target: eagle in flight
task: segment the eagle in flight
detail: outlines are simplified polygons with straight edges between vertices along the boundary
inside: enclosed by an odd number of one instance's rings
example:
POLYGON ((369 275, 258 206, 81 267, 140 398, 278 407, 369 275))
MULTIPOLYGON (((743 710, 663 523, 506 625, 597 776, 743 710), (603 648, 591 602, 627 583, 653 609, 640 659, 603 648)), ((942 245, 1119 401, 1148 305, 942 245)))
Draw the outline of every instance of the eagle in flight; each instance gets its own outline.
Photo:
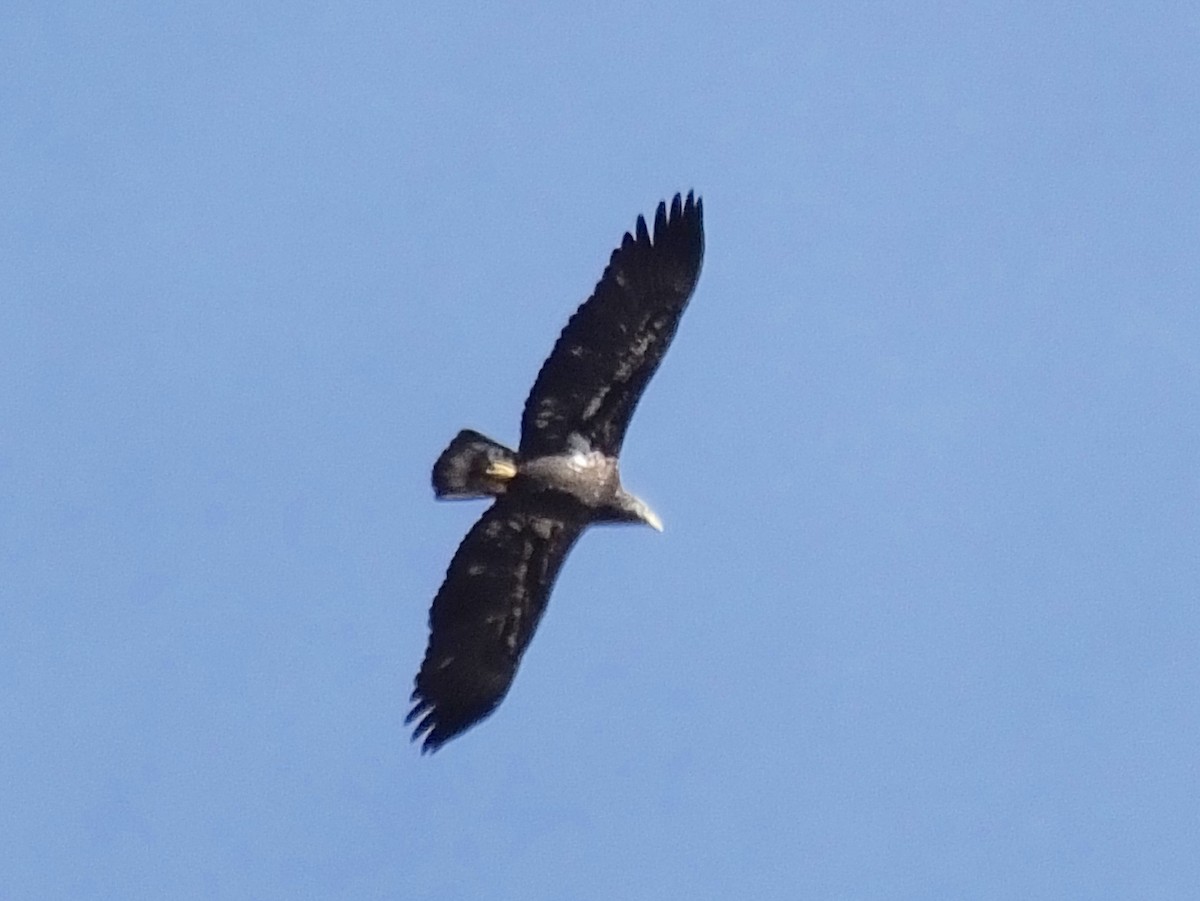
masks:
POLYGON ((495 498, 459 546, 431 606, 429 644, 411 696, 413 707, 406 718, 429 753, 491 714, 509 691, 521 658, 537 627, 564 559, 585 529, 595 523, 642 523, 662 531, 661 520, 644 502, 621 486, 618 459, 629 422, 646 386, 663 359, 699 277, 704 250, 702 201, 689 194, 658 205, 652 238, 644 217, 638 216, 634 233, 626 233, 590 298, 573 314, 541 369, 525 403, 517 452, 469 429, 459 433, 435 462, 431 482, 439 499, 495 498))

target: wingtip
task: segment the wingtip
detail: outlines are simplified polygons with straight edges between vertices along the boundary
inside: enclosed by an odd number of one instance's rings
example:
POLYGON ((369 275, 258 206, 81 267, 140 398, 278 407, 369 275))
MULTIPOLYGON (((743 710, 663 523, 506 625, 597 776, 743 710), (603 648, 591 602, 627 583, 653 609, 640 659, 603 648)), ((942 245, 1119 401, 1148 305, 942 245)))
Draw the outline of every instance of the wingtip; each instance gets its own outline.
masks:
POLYGON ((410 742, 419 744, 422 756, 436 752, 446 739, 439 739, 437 733, 437 726, 432 717, 432 707, 426 699, 414 697, 415 704, 405 718, 405 725, 411 725, 414 720, 418 720, 410 737, 410 742))
POLYGON ((647 243, 657 244, 670 228, 683 220, 692 219, 702 222, 703 212, 703 200, 696 196, 694 189, 690 189, 685 196, 682 192, 677 192, 670 201, 664 200, 657 205, 653 218, 653 241, 644 215, 638 215, 634 232, 627 232, 618 251, 633 245, 647 243))
POLYGON ((448 742, 456 738, 490 715, 498 704, 499 700, 485 708, 456 709, 452 702, 449 707, 430 698, 418 687, 413 692, 410 698, 412 705, 404 720, 405 725, 412 727, 410 742, 419 744, 422 755, 435 753, 448 742))
POLYGON ((696 195, 695 189, 689 189, 686 195, 678 193, 672 199, 670 221, 674 222, 680 219, 697 218, 702 217, 703 205, 702 198, 696 195))

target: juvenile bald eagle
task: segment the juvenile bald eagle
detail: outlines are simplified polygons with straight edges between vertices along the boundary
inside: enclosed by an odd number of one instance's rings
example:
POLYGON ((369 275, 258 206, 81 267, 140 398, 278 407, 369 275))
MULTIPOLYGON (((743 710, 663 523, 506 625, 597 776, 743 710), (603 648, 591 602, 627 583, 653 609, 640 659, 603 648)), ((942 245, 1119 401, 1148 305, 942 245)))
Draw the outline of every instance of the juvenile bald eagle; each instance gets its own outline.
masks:
POLYGON ((457 550, 431 607, 429 644, 415 683, 407 724, 415 722, 413 738, 429 753, 489 715, 509 691, 521 658, 536 629, 564 559, 584 530, 593 523, 643 523, 662 531, 661 521, 644 502, 625 490, 620 481, 618 458, 629 422, 643 392, 665 354, 699 276, 704 249, 702 202, 689 194, 658 205, 652 239, 643 216, 638 217, 634 234, 626 233, 590 298, 572 316, 542 367, 525 404, 518 452, 471 430, 461 431, 435 462, 432 481, 438 499, 494 497, 496 501, 473 526, 457 550))

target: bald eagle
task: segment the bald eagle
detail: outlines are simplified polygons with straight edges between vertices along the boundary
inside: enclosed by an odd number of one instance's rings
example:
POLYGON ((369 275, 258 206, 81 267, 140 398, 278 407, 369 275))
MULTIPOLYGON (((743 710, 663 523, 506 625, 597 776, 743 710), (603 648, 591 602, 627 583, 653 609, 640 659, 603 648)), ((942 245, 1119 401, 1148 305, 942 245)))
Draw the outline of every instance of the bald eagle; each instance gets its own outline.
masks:
POLYGON ((508 692, 522 657, 540 621, 556 577, 570 549, 588 526, 597 523, 642 523, 662 531, 658 515, 621 485, 618 458, 629 422, 643 392, 664 356, 699 277, 704 249, 702 202, 690 193, 656 209, 653 239, 641 215, 632 234, 626 233, 594 291, 570 319, 538 375, 524 407, 519 448, 516 452, 474 431, 462 430, 435 462, 432 480, 437 499, 496 498, 460 544, 430 610, 428 647, 411 696, 413 706, 406 719, 429 753, 491 714, 508 692))

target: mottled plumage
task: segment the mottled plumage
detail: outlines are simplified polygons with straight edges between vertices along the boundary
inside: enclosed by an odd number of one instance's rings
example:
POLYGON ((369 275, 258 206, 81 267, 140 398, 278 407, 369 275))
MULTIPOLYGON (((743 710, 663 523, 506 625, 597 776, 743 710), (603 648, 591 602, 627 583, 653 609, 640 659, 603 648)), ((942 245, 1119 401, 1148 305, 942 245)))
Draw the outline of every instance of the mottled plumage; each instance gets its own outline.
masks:
POLYGON ((490 714, 508 692, 521 658, 541 618, 558 571, 575 541, 591 523, 641 522, 662 530, 659 519, 645 504, 622 487, 617 459, 634 409, 667 350, 698 278, 704 251, 702 204, 689 193, 657 208, 653 237, 639 215, 634 234, 626 233, 591 297, 572 316, 538 375, 524 408, 517 453, 474 431, 461 431, 434 465, 433 484, 437 498, 496 497, 495 502, 468 533, 455 554, 431 608, 429 646, 416 680, 408 722, 415 722, 414 739, 423 739, 423 750, 430 752, 490 714))

